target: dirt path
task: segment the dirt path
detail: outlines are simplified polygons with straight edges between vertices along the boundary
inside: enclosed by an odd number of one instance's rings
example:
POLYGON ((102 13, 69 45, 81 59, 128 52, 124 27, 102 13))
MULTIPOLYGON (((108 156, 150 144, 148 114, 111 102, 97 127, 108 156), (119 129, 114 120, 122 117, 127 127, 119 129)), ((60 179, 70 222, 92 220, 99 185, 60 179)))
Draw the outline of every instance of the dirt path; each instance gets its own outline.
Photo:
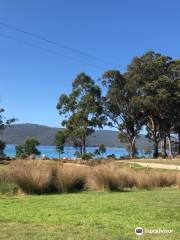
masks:
POLYGON ((136 162, 129 162, 127 163, 132 163, 141 165, 141 166, 149 168, 162 169, 176 170, 180 170, 180 166, 176 165, 163 164, 157 163, 152 163, 136 162))

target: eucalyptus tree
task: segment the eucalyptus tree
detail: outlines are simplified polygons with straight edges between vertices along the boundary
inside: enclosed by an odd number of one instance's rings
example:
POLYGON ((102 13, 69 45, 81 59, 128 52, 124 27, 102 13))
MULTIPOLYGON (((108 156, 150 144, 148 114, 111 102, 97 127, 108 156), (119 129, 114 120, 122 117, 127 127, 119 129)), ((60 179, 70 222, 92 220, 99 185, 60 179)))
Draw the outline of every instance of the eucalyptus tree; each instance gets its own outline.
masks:
POLYGON ((7 119, 3 116, 3 115, 5 111, 3 108, 0 108, 0 131, 4 130, 5 128, 9 126, 17 120, 15 118, 7 119))
POLYGON ((173 107, 171 109, 172 114, 173 118, 173 133, 177 134, 177 140, 178 138, 177 147, 177 154, 180 155, 180 59, 173 61, 170 68, 172 77, 176 83, 176 91, 174 97, 175 103, 173 107))
POLYGON ((37 140, 33 137, 28 137, 25 142, 24 147, 25 155, 26 153, 28 157, 29 156, 32 154, 33 156, 33 154, 35 155, 39 155, 42 153, 38 150, 37 146, 41 145, 40 144, 38 140, 37 140))
POLYGON ((38 150, 37 146, 41 145, 40 144, 34 137, 28 137, 25 141, 25 143, 20 145, 16 145, 15 150, 16 148, 16 157, 23 158, 21 159, 29 157, 30 155, 34 155, 38 156, 42 153, 38 150))
POLYGON ((143 114, 141 110, 139 98, 140 93, 138 87, 138 82, 133 79, 128 72, 122 75, 119 71, 112 70, 104 73, 102 77, 102 84, 108 89, 104 98, 104 112, 108 119, 108 125, 117 128, 119 131, 119 136, 120 140, 127 144, 128 141, 130 148, 130 158, 134 158, 136 154, 136 150, 135 143, 143 124, 143 114))
POLYGON ((58 131, 55 136, 55 143, 56 149, 59 155, 59 159, 60 159, 60 155, 64 153, 64 145, 66 141, 66 136, 65 131, 58 131))
MULTIPOLYGON (((3 108, 0 108, 0 133, 2 133, 2 132, 5 128, 9 126, 16 121, 15 120, 14 118, 10 119, 6 119, 3 115, 5 111, 3 108)), ((6 144, 2 141, 0 141, 0 156, 4 156, 4 150, 6 146, 6 144)))
POLYGON ((84 73, 80 73, 75 79, 72 84, 72 91, 69 95, 65 94, 62 94, 59 99, 57 106, 60 115, 64 116, 64 120, 62 121, 62 125, 66 127, 66 132, 67 136, 73 143, 75 147, 79 148, 80 154, 81 156, 86 153, 86 144, 87 137, 93 133, 97 127, 101 129, 105 121, 105 118, 103 114, 103 108, 102 103, 101 90, 97 84, 89 76, 84 73))
POLYGON ((179 98, 178 93, 178 89, 177 78, 174 77, 178 74, 173 69, 174 61, 170 57, 166 56, 151 51, 144 54, 143 56, 134 58, 132 62, 128 67, 128 71, 134 74, 135 78, 139 83, 139 89, 141 93, 140 101, 143 108, 148 136, 152 141, 154 145, 154 157, 158 157, 158 145, 161 139, 163 142, 163 153, 165 157, 167 155, 166 150, 166 140, 168 136, 170 140, 170 135, 173 125, 173 120, 176 116, 177 104, 179 98))

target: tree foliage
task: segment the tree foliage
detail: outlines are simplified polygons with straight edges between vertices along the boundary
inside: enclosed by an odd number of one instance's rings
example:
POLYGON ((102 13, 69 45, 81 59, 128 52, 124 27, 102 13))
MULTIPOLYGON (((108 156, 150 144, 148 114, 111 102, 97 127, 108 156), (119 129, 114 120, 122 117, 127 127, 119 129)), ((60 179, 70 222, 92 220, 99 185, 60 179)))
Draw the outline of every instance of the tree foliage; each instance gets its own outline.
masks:
POLYGON ((64 145, 66 141, 66 135, 64 131, 58 131, 55 136, 55 141, 56 151, 57 151, 59 155, 59 159, 60 157, 60 155, 64 153, 64 145))
POLYGON ((175 123, 180 121, 178 114, 179 109, 180 93, 180 86, 179 82, 180 80, 179 61, 173 61, 170 57, 166 56, 150 51, 143 55, 144 56, 134 58, 131 64, 129 64, 128 71, 132 77, 133 76, 137 83, 138 82, 140 94, 139 102, 142 107, 144 114, 144 118, 147 131, 147 135, 149 139, 153 142, 154 146, 154 157, 158 157, 158 145, 161 140, 163 141, 164 156, 167 156, 166 149, 166 140, 168 137, 170 142, 170 134, 175 123))
POLYGON ((79 151, 81 155, 86 153, 86 141, 87 137, 93 133, 97 127, 101 128, 105 120, 105 116, 103 115, 103 111, 101 95, 101 91, 100 89, 91 78, 84 73, 80 73, 75 79, 72 84, 72 91, 69 95, 63 94, 60 97, 57 106, 60 115, 64 116, 64 120, 62 121, 62 125, 66 127, 66 134, 68 138, 73 142, 74 146, 79 151))
POLYGON ((143 114, 140 107, 139 103, 138 98, 140 94, 137 83, 134 79, 131 78, 128 72, 122 75, 119 71, 110 70, 112 71, 105 72, 102 77, 102 81, 103 85, 108 89, 104 98, 104 111, 109 121, 109 126, 115 126, 119 131, 119 137, 121 141, 125 143, 128 142, 130 146, 130 156, 131 158, 135 157, 136 150, 135 147, 135 142, 138 135, 142 127, 143 123, 143 114))
POLYGON ((0 157, 4 157, 5 156, 4 151, 6 146, 5 142, 4 142, 0 140, 0 157))
MULTIPOLYGON (((2 132, 5 128, 9 126, 17 120, 14 118, 10 119, 6 119, 3 115, 5 111, 3 108, 0 108, 0 133, 2 133, 2 132)), ((4 152, 6 145, 3 141, 0 140, 0 154, 1 158, 3 156, 5 156, 4 152)))
POLYGON ((104 96, 102 96, 100 87, 88 76, 84 72, 78 75, 72 84, 72 91, 69 95, 63 94, 60 97, 57 106, 60 115, 64 115, 64 119, 61 124, 66 127, 66 133, 68 138, 79 151, 80 156, 86 152, 87 137, 91 135, 97 128, 101 128, 105 125, 118 129, 120 141, 124 143, 128 148, 130 157, 134 158, 137 152, 136 147, 136 140, 144 126, 147 132, 147 136, 153 144, 153 155, 155 158, 159 156, 159 145, 162 145, 163 156, 167 157, 167 144, 169 147, 169 155, 172 155, 172 142, 171 140, 172 134, 177 134, 179 140, 178 147, 178 152, 180 155, 180 64, 180 60, 175 60, 168 56, 150 51, 139 57, 135 57, 127 68, 126 72, 122 74, 119 70, 110 70, 105 72, 101 78, 104 92, 104 96))
POLYGON ((104 153, 105 155, 106 151, 106 146, 103 144, 102 144, 98 147, 99 148, 95 150, 94 154, 99 156, 103 156, 104 153))
POLYGON ((25 143, 21 145, 17 145, 16 148, 16 157, 24 158, 29 156, 32 155, 37 155, 37 156, 41 154, 41 153, 37 148, 40 144, 35 138, 31 137, 30 137, 26 139, 25 143))

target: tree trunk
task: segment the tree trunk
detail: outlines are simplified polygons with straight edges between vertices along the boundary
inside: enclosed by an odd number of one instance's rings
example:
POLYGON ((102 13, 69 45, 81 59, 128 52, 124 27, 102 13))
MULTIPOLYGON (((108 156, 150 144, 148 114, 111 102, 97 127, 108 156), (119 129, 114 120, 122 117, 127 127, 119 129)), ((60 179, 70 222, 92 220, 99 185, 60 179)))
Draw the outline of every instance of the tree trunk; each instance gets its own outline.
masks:
POLYGON ((83 147, 81 145, 80 147, 80 155, 82 158, 83 151, 83 147))
POLYGON ((172 145, 171 138, 170 134, 168 134, 168 138, 169 152, 169 157, 172 158, 173 158, 172 149, 172 145))
POLYGON ((135 144, 136 137, 133 137, 130 141, 130 157, 131 159, 135 158, 136 153, 136 149, 135 144))
POLYGON ((162 156, 163 150, 163 140, 161 138, 160 145, 160 152, 162 156))
POLYGON ((166 136, 164 136, 163 141, 163 156, 166 157, 167 157, 167 154, 166 149, 167 151, 166 142, 166 136))
POLYGON ((158 147, 158 142, 156 137, 154 137, 153 146, 154 144, 153 157, 154 158, 158 158, 159 154, 158 147))
POLYGON ((178 147, 177 151, 178 149, 177 154, 180 155, 180 132, 178 132, 178 147))
POLYGON ((82 154, 85 154, 86 152, 86 138, 85 134, 82 138, 82 154))
POLYGON ((153 118, 153 117, 148 118, 150 119, 150 126, 151 124, 150 130, 152 135, 153 147, 154 148, 153 151, 153 158, 158 158, 159 156, 158 140, 157 135, 157 127, 154 119, 153 118))

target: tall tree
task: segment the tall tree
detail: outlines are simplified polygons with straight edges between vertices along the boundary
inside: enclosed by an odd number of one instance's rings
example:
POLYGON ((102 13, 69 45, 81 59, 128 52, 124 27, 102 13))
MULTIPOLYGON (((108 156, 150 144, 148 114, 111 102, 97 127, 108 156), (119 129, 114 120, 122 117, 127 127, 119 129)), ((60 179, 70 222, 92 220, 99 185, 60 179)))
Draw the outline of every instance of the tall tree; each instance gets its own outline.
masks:
POLYGON ((55 136, 55 143, 56 149, 59 155, 59 159, 60 159, 60 155, 64 153, 64 145, 66 141, 66 138, 65 131, 58 131, 55 136))
POLYGON ((176 83, 176 90, 174 96, 175 103, 174 104, 171 109, 172 114, 173 118, 173 133, 177 134, 178 143, 177 150, 177 154, 180 155, 180 109, 179 111, 180 107, 180 59, 173 61, 170 67, 171 75, 174 80, 176 83))
POLYGON ((172 100, 173 92, 173 82, 170 70, 170 66, 172 62, 172 58, 150 51, 139 57, 135 57, 132 62, 128 67, 128 71, 133 73, 136 79, 139 83, 139 89, 141 93, 141 106, 143 106, 143 110, 146 122, 146 126, 148 134, 148 136, 152 141, 154 145, 154 157, 158 157, 158 145, 160 140, 163 139, 164 141, 163 148, 164 146, 164 153, 166 156, 166 138, 170 131, 171 125, 169 121, 170 114, 169 109, 174 104, 169 100, 172 100))
POLYGON ((152 141, 154 145, 154 157, 158 157, 158 144, 160 140, 163 140, 163 145, 164 155, 167 156, 166 149, 166 140, 168 136, 170 137, 173 119, 173 108, 177 109, 177 105, 178 97, 177 93, 178 91, 177 85, 177 81, 174 77, 175 74, 172 70, 172 65, 174 61, 169 57, 151 51, 144 54, 143 56, 134 58, 132 62, 128 67, 128 71, 131 72, 139 83, 139 89, 141 93, 141 101, 145 118, 148 136, 152 141))
POLYGON ((39 150, 38 151, 37 146, 41 145, 40 144, 35 138, 31 137, 30 137, 26 139, 24 146, 24 150, 26 155, 30 156, 32 154, 36 155, 40 155, 41 154, 39 150))
POLYGON ((79 148, 81 156, 86 152, 86 141, 87 137, 93 133, 97 127, 101 128, 105 120, 103 113, 103 109, 101 99, 101 90, 95 83, 91 78, 84 73, 80 73, 75 79, 72 84, 72 93, 68 95, 64 94, 60 95, 59 101, 57 105, 57 109, 59 110, 59 114, 65 117, 63 121, 62 120, 62 125, 66 127, 67 136, 74 144, 74 146, 79 148))
POLYGON ((115 127, 119 130, 119 134, 120 140, 127 144, 128 141, 130 148, 130 158, 134 158, 136 153, 136 149, 135 145, 136 139, 142 127, 143 123, 143 115, 139 103, 139 92, 137 82, 132 78, 128 72, 122 75, 119 71, 110 70, 112 71, 105 72, 102 77, 102 81, 103 85, 107 88, 107 92, 104 101, 104 109, 105 113, 109 120, 109 125, 115 127))
POLYGON ((4 130, 5 128, 9 126, 17 120, 15 118, 7 119, 3 116, 3 113, 6 111, 2 108, 0 108, 0 131, 4 130))
MULTIPOLYGON (((5 128, 9 126, 14 122, 15 122, 15 119, 14 118, 10 119, 6 119, 3 115, 3 113, 6 111, 2 108, 0 108, 0 133, 2 133, 2 132, 5 128)), ((2 141, 0 141, 0 155, 3 156, 4 156, 4 150, 6 146, 6 144, 2 141)))

